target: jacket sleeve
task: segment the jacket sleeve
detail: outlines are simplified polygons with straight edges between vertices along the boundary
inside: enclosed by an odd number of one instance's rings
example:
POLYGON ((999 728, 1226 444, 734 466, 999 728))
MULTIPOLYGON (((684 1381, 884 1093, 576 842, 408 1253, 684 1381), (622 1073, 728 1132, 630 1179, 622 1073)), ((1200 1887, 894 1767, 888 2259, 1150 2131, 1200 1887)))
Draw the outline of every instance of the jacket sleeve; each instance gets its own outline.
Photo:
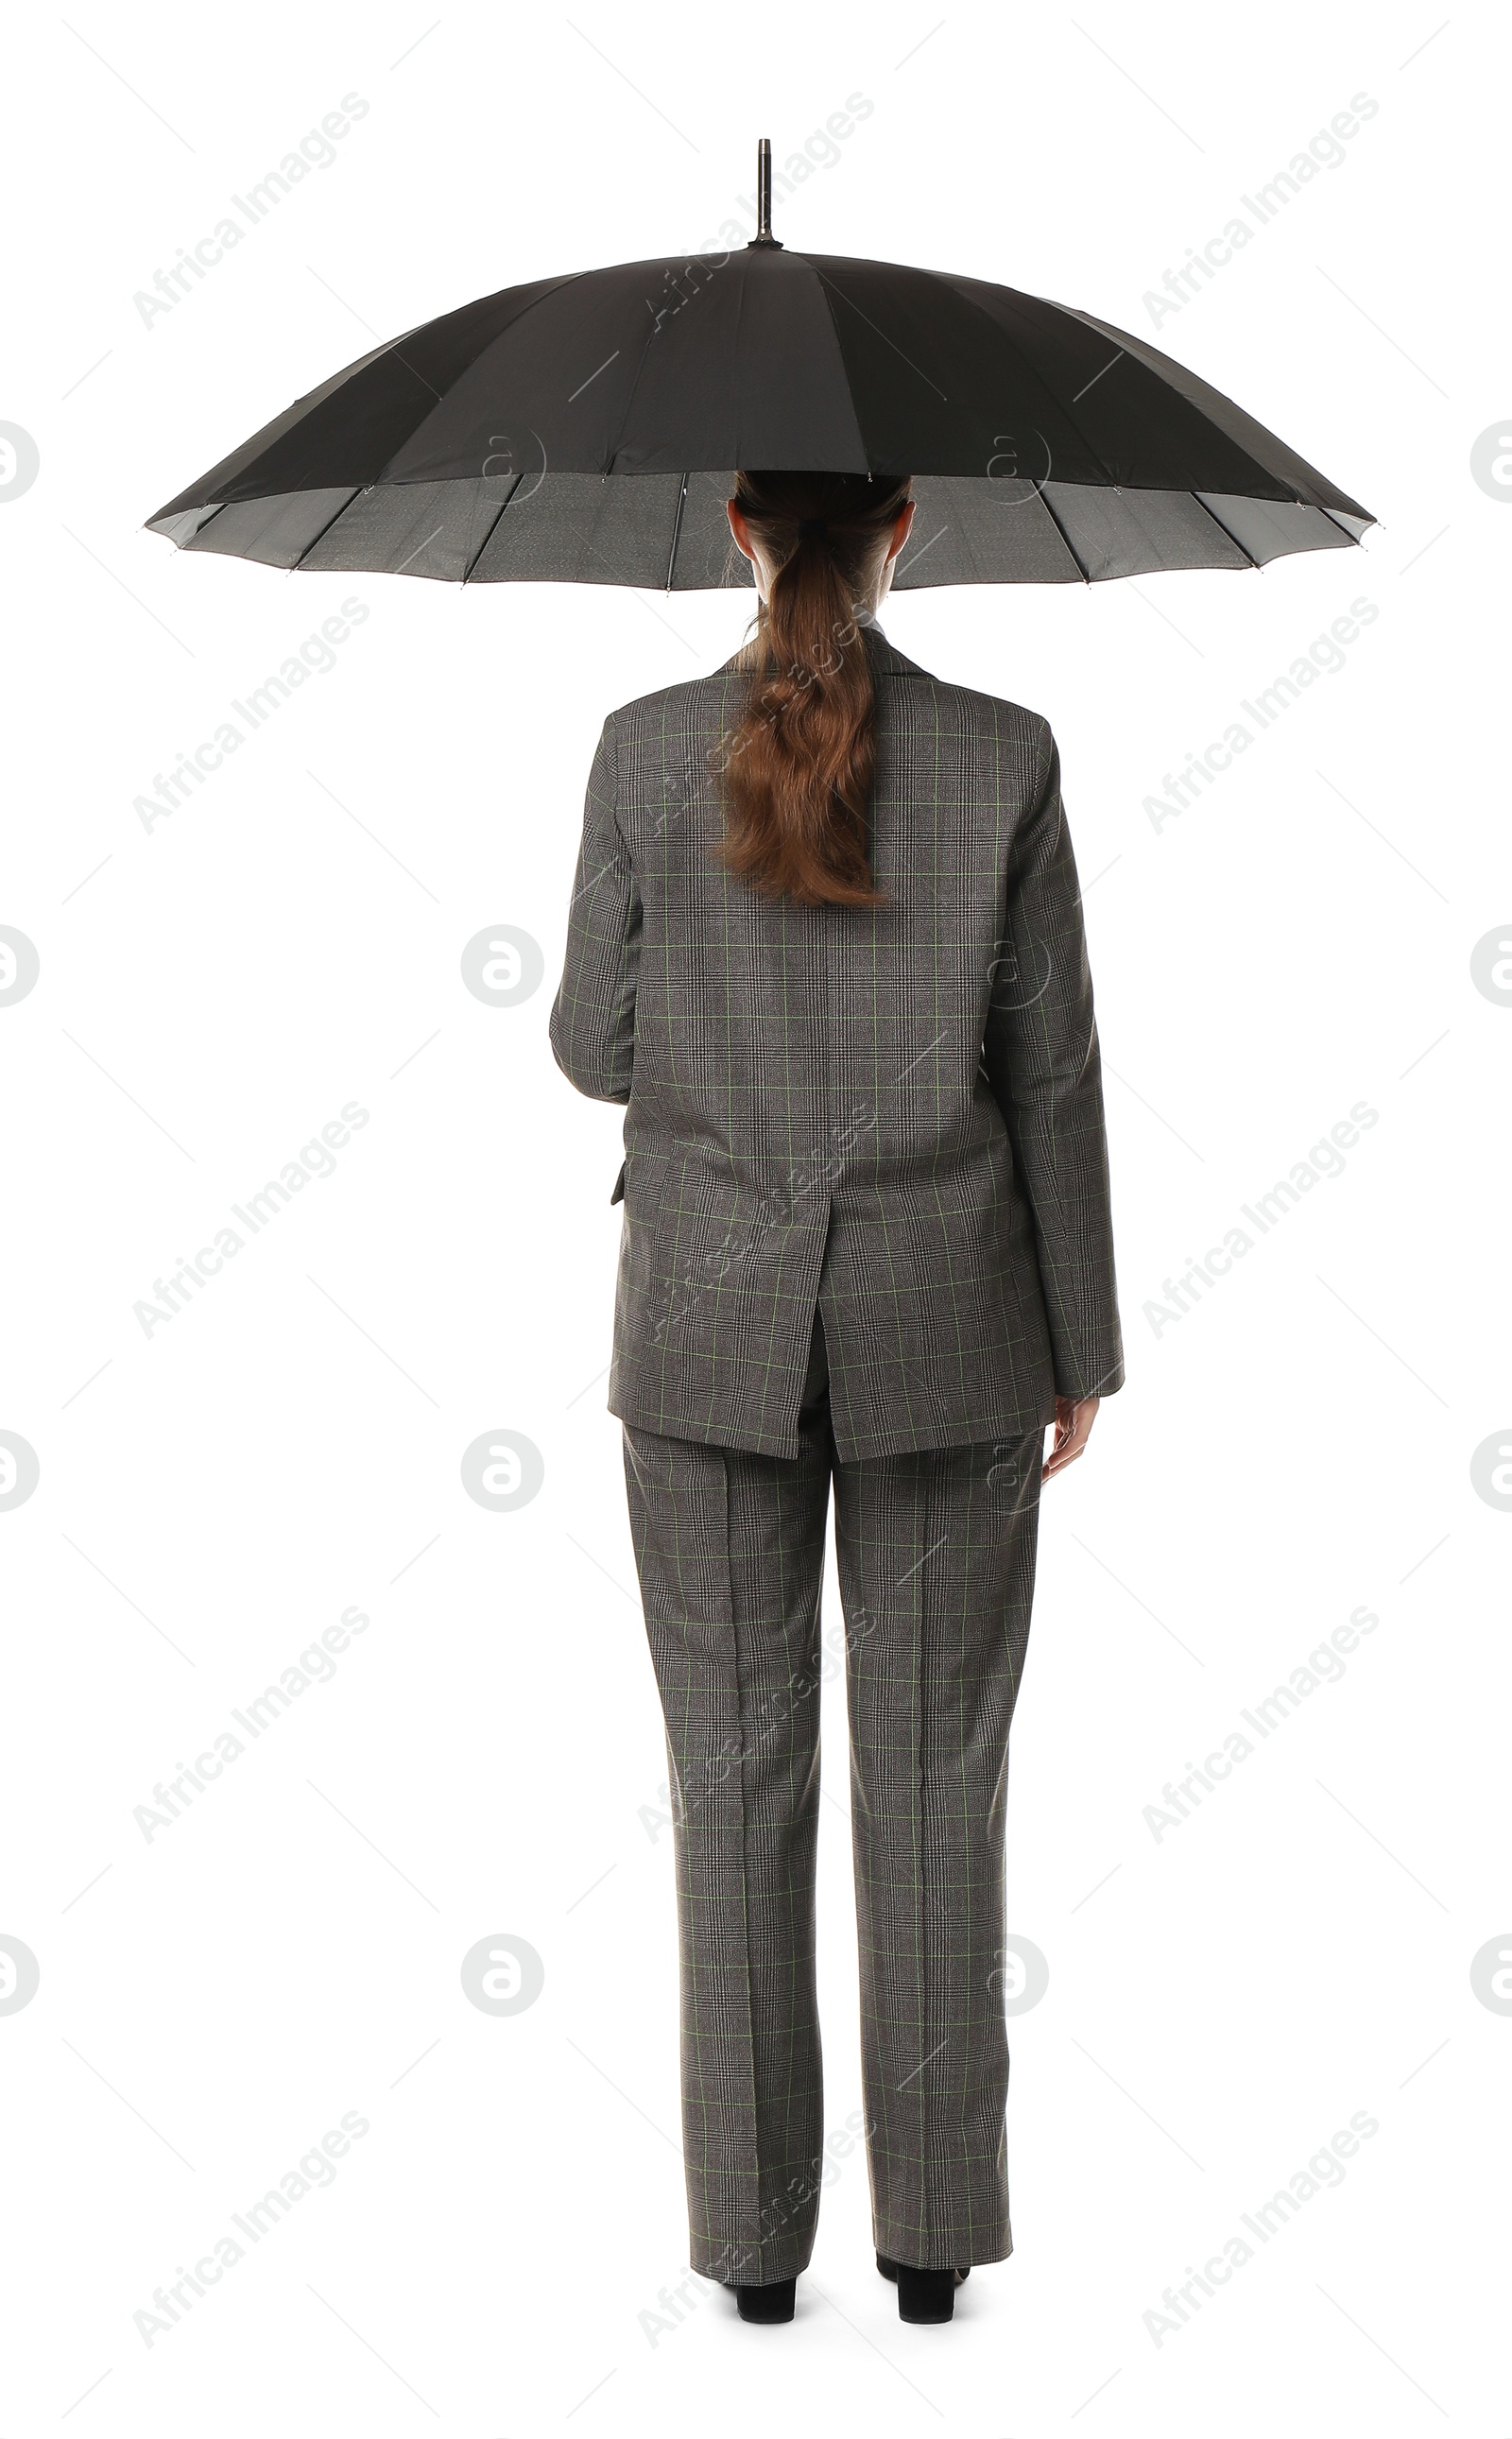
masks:
POLYGON ((1110 1395, 1123 1384, 1124 1370, 1117 1306, 1100 1062, 1076 863, 1061 802, 1058 753, 1049 725, 1043 725, 1034 796, 1015 833, 1007 880, 1005 930, 996 961, 984 1043, 984 1066, 1011 1138, 1020 1182, 1032 1213, 1057 1393, 1071 1398, 1110 1395))
POLYGON ((557 1063, 578 1090, 594 1098, 627 1104, 631 1087, 635 999, 642 931, 642 904, 629 852, 617 822, 617 743, 613 714, 605 723, 589 777, 580 848, 570 912, 564 970, 550 1019, 550 1041, 557 1063))

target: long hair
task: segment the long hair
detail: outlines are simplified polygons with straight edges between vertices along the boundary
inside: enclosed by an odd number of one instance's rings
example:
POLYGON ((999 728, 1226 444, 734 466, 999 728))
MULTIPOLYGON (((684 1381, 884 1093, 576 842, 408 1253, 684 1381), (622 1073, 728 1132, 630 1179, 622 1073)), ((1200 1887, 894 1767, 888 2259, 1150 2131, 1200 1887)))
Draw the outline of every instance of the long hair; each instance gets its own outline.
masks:
POLYGON ((870 808, 875 776, 874 690, 859 618, 870 604, 898 514, 911 497, 909 476, 739 471, 734 500, 776 572, 738 661, 749 675, 739 717, 715 752, 726 825, 719 851, 727 866, 762 894, 805 904, 880 905, 886 898, 874 884, 869 853, 870 808))

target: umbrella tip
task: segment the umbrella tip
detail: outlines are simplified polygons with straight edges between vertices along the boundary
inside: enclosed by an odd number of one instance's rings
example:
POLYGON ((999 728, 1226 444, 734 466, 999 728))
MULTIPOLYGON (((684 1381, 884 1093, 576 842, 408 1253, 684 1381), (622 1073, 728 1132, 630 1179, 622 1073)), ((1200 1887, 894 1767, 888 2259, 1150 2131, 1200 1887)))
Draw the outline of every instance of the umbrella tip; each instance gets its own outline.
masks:
POLYGON ((756 190, 757 198, 757 232, 750 245, 780 248, 781 242, 773 236, 771 224, 771 139, 764 136, 758 140, 756 190))

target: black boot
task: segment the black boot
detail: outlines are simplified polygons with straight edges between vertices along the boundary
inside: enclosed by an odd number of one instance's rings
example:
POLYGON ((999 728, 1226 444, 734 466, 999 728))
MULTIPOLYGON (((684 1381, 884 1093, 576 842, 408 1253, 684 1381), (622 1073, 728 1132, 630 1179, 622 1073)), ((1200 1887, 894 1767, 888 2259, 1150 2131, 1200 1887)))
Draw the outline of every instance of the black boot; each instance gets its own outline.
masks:
POLYGON ((899 2263, 879 2252, 876 2257, 880 2273, 898 2283, 899 2320, 916 2324, 937 2324, 950 2322, 953 2314, 953 2289, 969 2275, 969 2267, 940 2270, 924 2269, 899 2263))
POLYGON ((787 2279, 757 2285, 737 2285, 734 2289, 739 2317, 743 2322, 769 2324, 792 2322, 794 2318, 795 2303, 795 2276, 787 2279))

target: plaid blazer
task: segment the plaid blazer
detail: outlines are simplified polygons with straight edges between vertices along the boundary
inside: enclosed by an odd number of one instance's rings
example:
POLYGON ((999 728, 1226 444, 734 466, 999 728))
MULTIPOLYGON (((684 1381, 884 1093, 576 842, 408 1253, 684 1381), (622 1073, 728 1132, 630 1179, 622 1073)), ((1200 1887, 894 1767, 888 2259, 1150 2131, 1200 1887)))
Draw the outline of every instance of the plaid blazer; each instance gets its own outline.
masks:
POLYGON ((739 713, 747 680, 733 659, 712 674, 632 702, 607 718, 591 771, 561 982, 549 1023, 555 1059, 581 1093, 626 1105, 622 1224, 608 1409, 643 1430, 792 1458, 816 1306, 825 1326, 833 1435, 840 1460, 1009 1437, 1054 1418, 1054 1397, 1112 1393, 1123 1383, 1097 1040, 1073 849, 1061 806, 1057 745, 1042 716, 936 678, 896 650, 875 624, 862 628, 876 684, 877 774, 871 820, 872 872, 890 901, 878 909, 802 906, 759 896, 714 857, 722 820, 707 756, 739 713))

